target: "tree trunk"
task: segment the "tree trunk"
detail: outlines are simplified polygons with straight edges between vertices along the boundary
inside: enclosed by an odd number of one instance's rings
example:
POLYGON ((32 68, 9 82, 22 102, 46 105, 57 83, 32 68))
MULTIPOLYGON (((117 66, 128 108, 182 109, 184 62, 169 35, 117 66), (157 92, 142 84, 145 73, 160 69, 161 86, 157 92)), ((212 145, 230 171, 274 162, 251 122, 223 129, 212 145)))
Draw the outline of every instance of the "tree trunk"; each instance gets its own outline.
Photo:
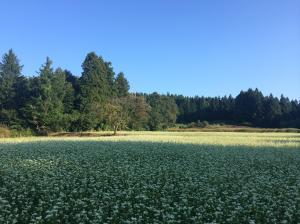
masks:
POLYGON ((117 133, 117 126, 115 124, 114 129, 114 135, 118 134, 117 133))

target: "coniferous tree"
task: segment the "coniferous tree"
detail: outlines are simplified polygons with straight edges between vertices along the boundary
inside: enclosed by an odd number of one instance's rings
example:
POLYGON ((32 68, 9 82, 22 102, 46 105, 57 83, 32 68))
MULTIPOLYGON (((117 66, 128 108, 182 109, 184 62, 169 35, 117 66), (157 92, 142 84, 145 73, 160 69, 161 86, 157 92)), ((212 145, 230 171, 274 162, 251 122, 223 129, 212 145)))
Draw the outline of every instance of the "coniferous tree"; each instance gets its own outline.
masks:
POLYGON ((100 126, 103 121, 104 117, 104 109, 105 105, 110 98, 114 96, 113 75, 113 70, 110 63, 106 63, 102 58, 97 56, 94 52, 90 52, 86 57, 82 65, 83 71, 80 81, 80 117, 78 121, 78 125, 81 126, 83 130, 88 130, 96 128, 100 126))
POLYGON ((23 101, 24 94, 23 96, 20 94, 25 93, 26 89, 21 89, 26 87, 26 84, 24 78, 21 74, 22 68, 23 67, 20 63, 19 60, 11 48, 8 53, 4 54, 2 61, 0 64, 0 122, 4 124, 9 126, 16 125, 20 125, 20 121, 18 117, 18 114, 23 104, 22 99, 23 101))
POLYGON ((116 89, 118 98, 119 97, 124 97, 128 95, 129 93, 129 87, 130 89, 129 83, 126 78, 125 79, 124 72, 123 74, 122 72, 118 74, 115 81, 116 89))
POLYGON ((279 126, 280 118, 282 114, 281 110, 280 103, 277 97, 273 97, 272 93, 271 95, 265 98, 264 107, 263 112, 264 110, 263 125, 266 127, 273 127, 271 128, 277 127, 279 126))
POLYGON ((115 97, 117 93, 115 85, 115 73, 113 69, 112 64, 111 62, 104 62, 106 71, 106 78, 108 89, 107 97, 115 97))
POLYGON ((39 76, 32 79, 31 82, 31 97, 26 106, 24 111, 27 117, 29 123, 37 133, 42 134, 46 134, 50 131, 58 131, 67 129, 66 119, 64 116, 64 105, 63 103, 65 95, 65 83, 66 77, 64 71, 61 69, 57 69, 54 73, 52 66, 52 62, 48 57, 46 62, 41 68, 39 72, 39 76))
POLYGON ((239 95, 236 97, 235 104, 235 110, 237 118, 242 122, 247 122, 256 123, 261 119, 262 115, 263 105, 263 101, 264 99, 262 93, 256 89, 255 90, 249 89, 249 90, 245 92, 241 91, 239 95))
POLYGON ((37 133, 42 134, 47 134, 49 130, 49 116, 51 113, 51 90, 52 92, 51 85, 51 77, 53 74, 53 70, 51 66, 52 62, 47 56, 46 63, 39 69, 39 76, 34 78, 30 79, 30 94, 31 96, 26 105, 24 109, 24 113, 28 123, 37 133))

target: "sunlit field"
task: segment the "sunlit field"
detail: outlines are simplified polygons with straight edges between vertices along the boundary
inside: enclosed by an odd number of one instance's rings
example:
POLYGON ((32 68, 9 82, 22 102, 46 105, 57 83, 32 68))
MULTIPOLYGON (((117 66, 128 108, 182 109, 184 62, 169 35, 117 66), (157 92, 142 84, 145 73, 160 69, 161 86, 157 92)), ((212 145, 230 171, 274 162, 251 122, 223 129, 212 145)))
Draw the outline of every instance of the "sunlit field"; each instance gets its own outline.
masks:
POLYGON ((0 138, 0 143, 20 143, 25 142, 48 141, 113 141, 148 142, 174 143, 183 144, 209 145, 222 146, 243 146, 266 147, 283 147, 296 148, 300 147, 300 133, 261 133, 217 132, 164 132, 130 131, 124 131, 122 132, 118 132, 118 136, 112 136, 112 132, 88 132, 93 137, 77 137, 79 136, 71 137, 64 137, 64 134, 59 137, 55 136, 45 137, 2 138, 0 138))
POLYGON ((300 134, 286 133, 242 133, 160 132, 120 132, 118 136, 96 137, 37 137, 0 139, 0 223, 300 223, 300 134))

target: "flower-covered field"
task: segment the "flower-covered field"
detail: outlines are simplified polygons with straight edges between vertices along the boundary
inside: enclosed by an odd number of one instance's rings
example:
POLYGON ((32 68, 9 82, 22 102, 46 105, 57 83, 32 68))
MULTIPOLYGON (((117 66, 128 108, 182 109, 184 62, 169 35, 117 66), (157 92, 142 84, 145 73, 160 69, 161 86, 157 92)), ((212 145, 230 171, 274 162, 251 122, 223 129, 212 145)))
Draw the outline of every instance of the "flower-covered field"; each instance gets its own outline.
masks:
POLYGON ((124 136, 92 138, 46 138, 4 139, 0 140, 0 223, 300 223, 300 134, 206 133, 172 133, 164 132, 146 133, 131 132, 124 136))

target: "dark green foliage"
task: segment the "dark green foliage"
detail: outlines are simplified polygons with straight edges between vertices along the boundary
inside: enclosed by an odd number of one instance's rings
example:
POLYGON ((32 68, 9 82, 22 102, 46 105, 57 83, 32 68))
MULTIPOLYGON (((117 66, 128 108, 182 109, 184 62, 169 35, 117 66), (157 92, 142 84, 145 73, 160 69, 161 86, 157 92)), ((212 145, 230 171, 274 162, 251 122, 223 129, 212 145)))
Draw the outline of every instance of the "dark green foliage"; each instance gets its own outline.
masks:
POLYGON ((281 109, 281 107, 278 98, 272 96, 272 93, 270 96, 265 98, 264 106, 263 111, 264 117, 263 121, 263 125, 267 127, 278 127, 281 117, 282 114, 281 109))
POLYGON ((15 108, 16 105, 14 104, 16 97, 17 93, 16 92, 17 84, 21 76, 21 73, 22 67, 19 63, 19 61, 17 57, 12 50, 9 50, 9 52, 3 56, 2 61, 0 65, 0 91, 1 95, 0 96, 1 108, 5 108, 6 109, 11 108, 15 108))
POLYGON ((179 109, 179 113, 177 121, 180 123, 186 123, 195 122, 198 120, 219 121, 224 120, 232 120, 234 117, 235 103, 234 99, 231 95, 228 97, 213 97, 215 98, 209 97, 197 97, 199 96, 194 97, 174 96, 177 105, 179 109))
POLYGON ((240 94, 236 97, 235 102, 235 113, 239 121, 247 121, 252 123, 256 123, 260 121, 262 117, 263 113, 263 104, 264 98, 262 93, 256 89, 255 90, 249 89, 249 90, 245 92, 241 91, 240 94))
POLYGON ((226 96, 221 98, 217 97, 213 98, 209 97, 188 97, 172 95, 175 100, 179 110, 177 122, 182 123, 189 124, 193 122, 195 123, 199 120, 206 120, 213 123, 220 123, 249 125, 253 126, 262 127, 278 128, 291 127, 295 128, 300 127, 300 103, 295 100, 291 101, 283 96, 279 99, 271 95, 266 97, 257 89, 254 90, 250 89, 247 91, 241 91, 239 95, 235 98, 231 96, 227 97, 226 96))
POLYGON ((0 64, 0 122, 5 125, 10 126, 18 125, 20 122, 18 115, 20 107, 24 104, 24 97, 26 97, 26 82, 23 76, 21 76, 21 71, 23 66, 20 65, 19 60, 12 50, 10 49, 8 53, 4 55, 0 64))
POLYGON ((135 94, 129 93, 130 85, 122 71, 116 75, 111 64, 93 52, 88 53, 82 65, 83 71, 81 77, 77 77, 67 70, 57 69, 52 68, 52 61, 48 57, 46 62, 40 69, 37 77, 25 77, 21 74, 22 66, 13 51, 9 50, 3 57, 0 63, 0 124, 13 130, 28 132, 28 128, 38 134, 46 134, 59 131, 81 131, 114 129, 149 130, 159 130, 174 126, 176 122, 195 127, 206 127, 208 123, 243 124, 262 127, 282 128, 286 127, 300 128, 300 103, 296 100, 290 100, 282 95, 279 99, 271 95, 265 97, 258 89, 243 91, 235 98, 231 96, 217 97, 187 97, 180 95, 162 95, 157 93, 147 94, 135 94))
POLYGON ((171 97, 163 95, 159 95, 158 93, 154 93, 147 96, 147 101, 149 104, 151 108, 149 116, 149 129, 152 130, 160 130, 169 127, 173 126, 176 122, 177 115, 178 111, 178 108, 175 102, 171 97))
POLYGON ((81 93, 82 105, 81 109, 85 110, 90 107, 92 103, 97 102, 103 102, 109 97, 113 96, 113 79, 110 64, 107 64, 102 58, 97 56, 93 51, 87 55, 82 65, 83 71, 82 76, 80 79, 80 89, 81 93))
POLYGON ((129 87, 130 89, 129 83, 122 72, 118 74, 115 81, 116 87, 116 89, 118 97, 124 97, 128 95, 129 93, 129 87))
POLYGON ((114 73, 110 63, 105 62, 101 57, 97 56, 94 52, 90 52, 86 57, 82 65, 83 71, 80 81, 79 105, 79 109, 81 114, 79 120, 86 123, 83 130, 90 130, 99 127, 103 121, 104 117, 104 105, 108 102, 110 98, 114 96, 114 73))
POLYGON ((39 77, 31 78, 31 85, 30 89, 31 93, 31 96, 26 105, 24 109, 28 123, 37 133, 45 134, 51 131, 58 131, 67 130, 69 126, 68 117, 65 111, 71 112, 73 108, 74 100, 74 89, 72 89, 71 83, 67 82, 66 77, 66 72, 59 68, 54 71, 51 66, 52 62, 48 57, 45 65, 42 66, 39 73, 39 77))

